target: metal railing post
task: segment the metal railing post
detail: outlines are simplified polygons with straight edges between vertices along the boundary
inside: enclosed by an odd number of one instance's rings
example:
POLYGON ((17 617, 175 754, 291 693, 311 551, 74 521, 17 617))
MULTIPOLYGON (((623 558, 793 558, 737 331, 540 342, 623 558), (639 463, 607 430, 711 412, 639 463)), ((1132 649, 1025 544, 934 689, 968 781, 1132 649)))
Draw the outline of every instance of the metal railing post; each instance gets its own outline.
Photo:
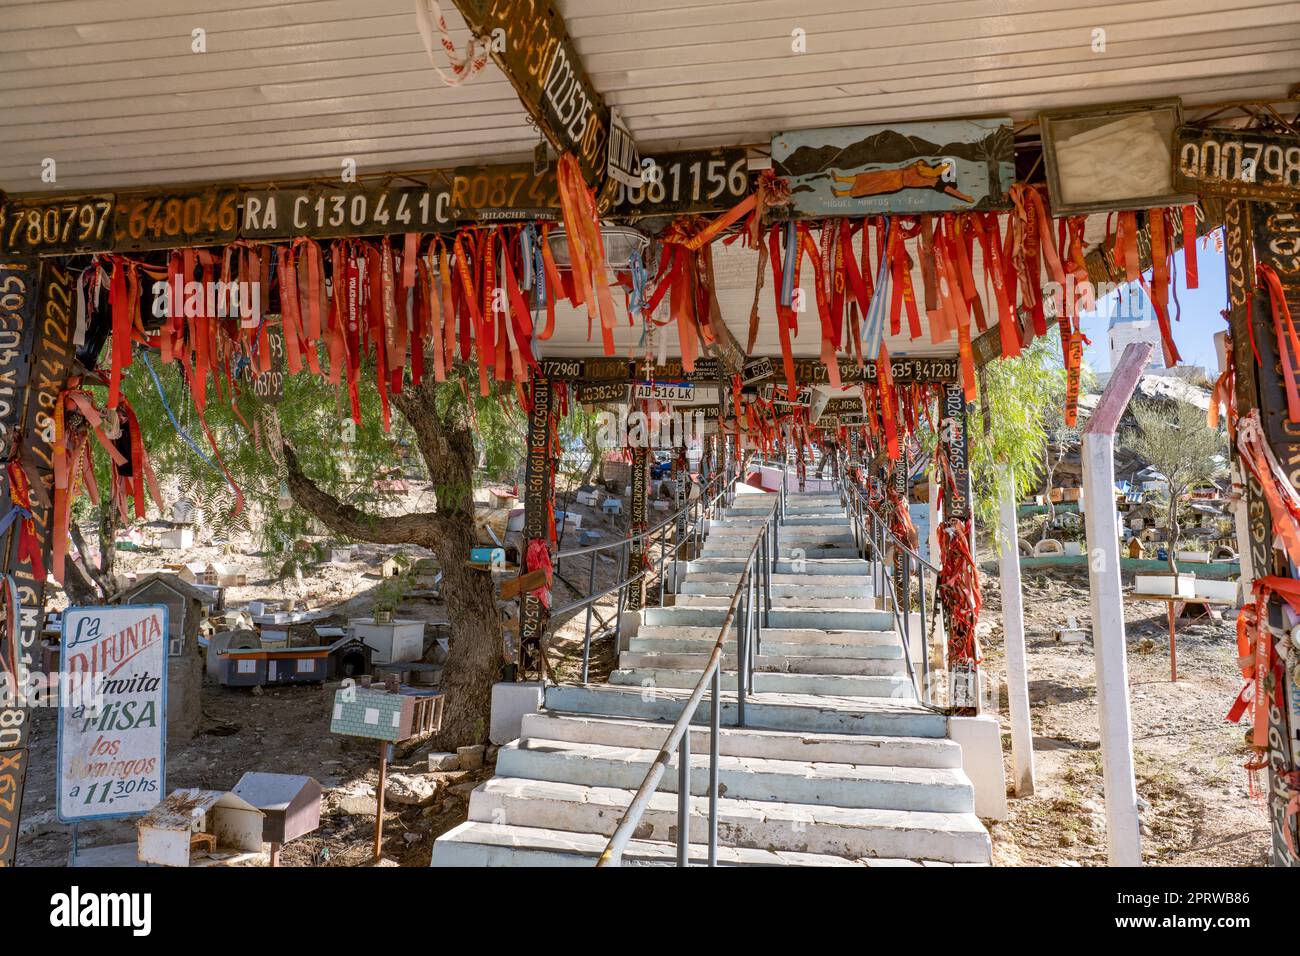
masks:
POLYGON ((689 822, 690 800, 690 730, 688 725, 682 736, 678 756, 679 767, 678 778, 678 823, 677 846, 677 866, 684 867, 689 865, 689 822))
POLYGON ((910 568, 911 564, 910 555, 903 549, 902 556, 902 586, 900 592, 902 596, 902 606, 899 610, 902 616, 903 638, 910 651, 910 612, 911 602, 910 598, 911 572, 910 568))
POLYGON ((709 811, 707 865, 713 867, 717 865, 719 774, 719 763, 721 724, 721 663, 712 675, 712 697, 710 715, 709 811))
MULTIPOLYGON (((745 663, 747 659, 748 643, 748 601, 741 599, 739 606, 739 615, 740 619, 737 629, 737 726, 745 727, 745 706, 746 696, 745 663)), ((743 594, 746 583, 743 579, 740 585, 743 594)), ((742 571, 742 575, 747 572, 742 571)))
POLYGON ((926 627, 927 615, 925 569, 923 565, 919 570, 920 587, 919 602, 921 633, 921 658, 923 703, 930 703, 931 693, 931 680, 929 670, 929 647, 928 632, 926 627))
MULTIPOLYGON (((584 639, 582 669, 582 680, 584 684, 588 682, 589 670, 591 627, 594 602, 587 603, 584 630, 584 639)), ((593 550, 590 554, 590 564, 588 588, 588 597, 594 592, 594 582, 597 552, 593 550)))
POLYGON ((772 585, 771 579, 772 575, 772 564, 769 556, 774 552, 770 542, 765 539, 764 547, 765 552, 763 564, 764 626, 771 627, 770 617, 772 606, 772 597, 771 593, 772 585))
MULTIPOLYGON (((621 633, 622 617, 626 600, 626 584, 619 588, 615 624, 615 654, 619 652, 621 645, 621 633)), ((620 561, 619 568, 626 568, 628 560, 627 548, 630 544, 626 543, 620 549, 620 561)))
MULTIPOLYGON (((761 568, 756 568, 750 579, 750 588, 748 596, 751 603, 752 613, 752 631, 749 646, 749 658, 752 662, 758 642, 761 640, 762 615, 760 606, 761 568)), ((748 673, 752 676, 752 667, 748 673)), ((749 685, 752 687, 752 680, 749 685)))

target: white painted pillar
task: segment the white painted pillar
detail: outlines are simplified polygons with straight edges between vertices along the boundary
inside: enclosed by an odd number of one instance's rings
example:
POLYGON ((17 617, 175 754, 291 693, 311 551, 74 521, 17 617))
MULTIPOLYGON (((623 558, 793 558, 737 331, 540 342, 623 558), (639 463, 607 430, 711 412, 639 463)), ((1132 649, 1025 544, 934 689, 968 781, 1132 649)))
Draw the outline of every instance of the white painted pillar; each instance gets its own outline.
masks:
POLYGON ((1000 503, 1000 576, 1009 709, 1012 734, 1012 750, 1014 773, 1014 790, 1017 796, 1031 796, 1035 789, 1033 749, 1027 681, 1027 667, 1018 543, 1014 482, 1009 479, 1003 482, 1004 488, 1000 503))
POLYGON ((1113 866, 1140 866, 1142 862, 1140 829, 1134 773, 1124 612, 1120 573, 1119 531, 1114 498, 1114 436, 1121 416, 1152 353, 1151 343, 1128 344, 1082 435, 1082 456, 1091 607, 1107 825, 1109 863, 1113 866))

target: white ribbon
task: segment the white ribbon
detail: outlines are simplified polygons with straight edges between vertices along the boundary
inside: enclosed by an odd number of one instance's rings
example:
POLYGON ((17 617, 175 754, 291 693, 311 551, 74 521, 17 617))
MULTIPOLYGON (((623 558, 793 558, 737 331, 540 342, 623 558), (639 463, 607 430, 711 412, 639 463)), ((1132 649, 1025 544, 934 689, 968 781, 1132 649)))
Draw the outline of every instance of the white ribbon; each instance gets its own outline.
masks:
POLYGON ((415 6, 417 25, 432 66, 446 86, 457 86, 472 78, 482 70, 488 59, 487 43, 471 34, 465 54, 459 54, 447 28, 438 0, 415 0, 415 6), (440 36, 440 42, 453 72, 449 76, 438 64, 434 51, 434 32, 435 26, 440 36))

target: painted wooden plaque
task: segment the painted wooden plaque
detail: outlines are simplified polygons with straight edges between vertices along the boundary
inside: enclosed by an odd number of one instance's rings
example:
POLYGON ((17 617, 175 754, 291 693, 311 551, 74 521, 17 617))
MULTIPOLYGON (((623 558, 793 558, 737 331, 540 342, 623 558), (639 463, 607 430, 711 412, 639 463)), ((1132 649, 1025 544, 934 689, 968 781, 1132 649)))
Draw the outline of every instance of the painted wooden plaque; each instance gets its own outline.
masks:
POLYGON ((778 133, 771 142, 774 171, 789 181, 793 201, 789 212, 796 216, 850 216, 952 212, 1007 208, 1007 194, 1014 179, 1013 133, 1010 118, 994 118, 800 130, 778 133))
POLYGON ((59 711, 57 814, 62 823, 143 814, 156 805, 165 790, 165 754, 167 695, 168 609, 163 605, 122 605, 67 608, 63 617, 60 658, 69 681, 60 694, 70 695, 59 711))

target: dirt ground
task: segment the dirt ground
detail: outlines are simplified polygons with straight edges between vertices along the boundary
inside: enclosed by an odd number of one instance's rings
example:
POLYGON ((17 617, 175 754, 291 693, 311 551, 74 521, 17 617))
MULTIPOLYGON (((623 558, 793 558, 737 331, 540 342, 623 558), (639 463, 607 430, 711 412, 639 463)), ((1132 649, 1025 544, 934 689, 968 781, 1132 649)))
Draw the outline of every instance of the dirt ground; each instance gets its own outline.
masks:
MULTIPOLYGON (((1164 604, 1136 603, 1126 605, 1135 753, 1146 861, 1158 865, 1263 865, 1269 837, 1268 822, 1248 789, 1242 731, 1222 719, 1238 689, 1233 621, 1179 621, 1179 681, 1170 683, 1164 604)), ((1105 828, 1092 645, 1054 643, 1050 632, 1073 615, 1079 628, 1090 629, 1086 573, 1026 572, 1024 581, 1030 691, 1037 777, 1036 795, 1010 798, 1010 820, 991 826, 996 865, 1105 865, 1105 828)), ((336 685, 226 689, 209 680, 204 684, 200 734, 168 753, 167 786, 229 789, 249 769, 314 775, 325 789, 321 829, 283 849, 283 866, 358 866, 372 863, 378 769, 376 744, 329 733, 330 708, 336 685)), ((489 748, 485 765, 473 771, 428 772, 428 746, 400 747, 389 769, 383 844, 384 865, 427 866, 435 837, 466 819, 469 792, 493 772, 495 748, 489 748)), ((397 549, 361 545, 350 565, 320 565, 300 583, 275 584, 256 554, 199 546, 186 557, 235 564, 249 573, 249 586, 229 591, 228 606, 236 609, 252 599, 300 598, 335 612, 326 625, 367 613, 380 562, 397 549)), ((21 865, 66 865, 71 847, 71 828, 59 823, 54 808, 57 712, 44 707, 34 712, 19 857, 21 865)), ((560 680, 579 680, 586 613, 578 610, 561 622, 550 644, 550 659, 560 680)), ((984 574, 981 637, 986 667, 1001 680, 1005 672, 997 574, 984 574)), ((603 680, 617 663, 613 637, 614 600, 598 603, 592 626, 590 680, 603 680)), ((561 562, 555 596, 557 607, 574 600, 587 586, 591 558, 584 555, 561 562)), ((83 823, 80 833, 82 847, 134 841, 133 820, 83 823)), ((444 623, 445 610, 439 601, 407 599, 396 616, 444 623)), ((576 504, 570 510, 583 514, 583 527, 601 528, 606 542, 622 537, 621 521, 576 504)), ((617 549, 596 555, 596 589, 612 585, 623 568, 617 549)), ((155 566, 175 552, 120 554, 123 569, 155 566)), ((1000 711, 1010 786, 1010 731, 1003 690, 1000 711)), ((567 535, 563 547, 577 547, 577 538, 567 535)))
MULTIPOLYGON (((193 787, 228 790, 249 770, 313 775, 325 790, 320 830, 284 847, 280 861, 283 866, 369 866, 373 859, 378 758, 376 743, 331 734, 328 728, 336 683, 260 688, 226 688, 204 678, 200 731, 193 740, 168 748, 165 789, 193 787)), ((423 549, 357 545, 349 564, 318 563, 302 580, 273 581, 263 558, 249 549, 198 545, 183 552, 151 550, 118 552, 118 572, 137 571, 176 561, 216 561, 246 572, 249 585, 227 590, 227 610, 239 610, 251 600, 298 600, 333 613, 313 624, 342 627, 349 618, 368 614, 382 561, 400 551, 413 560, 430 556, 423 549)), ((400 747, 389 767, 383 839, 383 865, 427 866, 434 838, 466 819, 470 791, 494 772, 495 748, 488 748, 486 765, 473 771, 428 772, 429 747, 416 744, 400 747)), ((58 821, 55 807, 57 710, 39 707, 33 711, 29 770, 24 796, 19 852, 20 866, 62 866, 68 864, 73 828, 58 821)), ((576 611, 559 624, 550 655, 561 680, 579 679, 586 614, 576 611)), ((613 634, 601 637, 601 621, 612 624, 616 607, 609 597, 597 604, 592 630, 591 679, 600 681, 615 666, 613 634)), ((82 849, 135 841, 134 819, 83 822, 79 836, 82 849)), ((436 599, 408 598, 396 610, 396 617, 446 624, 445 605, 436 599)), ((606 542, 623 538, 623 518, 606 518, 598 510, 562 501, 583 518, 582 527, 600 529, 606 542)), ((596 554, 595 583, 599 590, 617 581, 622 565, 613 549, 596 554)), ((560 574, 585 594, 590 566, 587 555, 561 563, 560 574)), ((561 581, 555 589, 557 605, 574 600, 579 594, 561 581)), ((51 610, 67 604, 61 591, 50 600, 51 610)), ((578 548, 577 535, 568 533, 561 547, 578 548)), ((289 630, 306 638, 311 625, 296 625, 289 630)))
MULTIPOLYGON (((1222 620, 1177 621, 1178 682, 1170 682, 1166 604, 1128 601, 1125 606, 1135 759, 1144 859, 1150 865, 1265 866, 1270 838, 1269 824, 1261 805, 1251 794, 1245 763, 1244 730, 1223 720, 1241 685, 1236 662, 1235 613, 1229 609, 1222 620)), ((991 827, 996 865, 1106 865, 1105 822, 1095 675, 1086 573, 1025 571, 1023 581, 1029 689, 1037 790, 1032 797, 1009 797, 1010 819, 991 827), (1058 644, 1051 633, 1071 616, 1090 636, 1083 644, 1058 644)), ((1003 683, 1000 711, 1009 791, 1011 784, 1010 722, 1007 713, 1000 588, 997 575, 982 574, 983 610, 981 636, 987 666, 1003 683)))

